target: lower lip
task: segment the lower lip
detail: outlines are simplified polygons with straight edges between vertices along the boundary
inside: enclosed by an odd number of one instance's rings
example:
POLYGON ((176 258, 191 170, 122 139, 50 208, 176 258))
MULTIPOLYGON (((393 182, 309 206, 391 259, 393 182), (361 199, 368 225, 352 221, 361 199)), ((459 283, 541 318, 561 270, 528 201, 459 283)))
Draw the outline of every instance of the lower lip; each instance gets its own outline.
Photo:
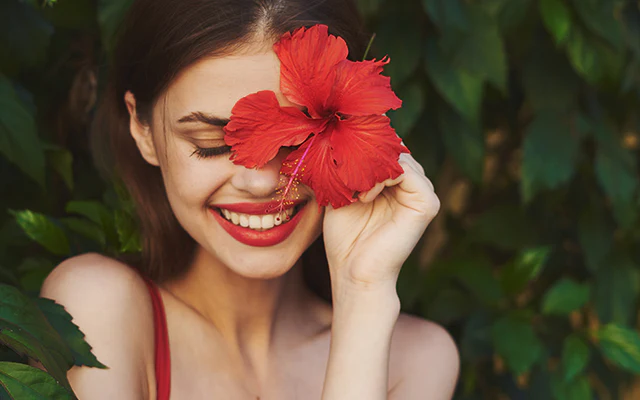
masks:
POLYGON ((242 243, 250 246, 261 247, 273 246, 282 242, 289 237, 296 227, 306 209, 306 205, 302 207, 290 221, 264 231, 258 231, 236 225, 224 218, 217 209, 209 209, 218 222, 233 238, 242 243))

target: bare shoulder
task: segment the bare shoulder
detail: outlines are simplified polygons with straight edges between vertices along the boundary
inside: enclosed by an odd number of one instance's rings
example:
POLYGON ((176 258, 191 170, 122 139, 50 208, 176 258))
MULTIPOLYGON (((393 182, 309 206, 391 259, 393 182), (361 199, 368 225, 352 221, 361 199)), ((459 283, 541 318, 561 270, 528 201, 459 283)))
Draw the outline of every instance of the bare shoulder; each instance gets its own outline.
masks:
POLYGON ((109 367, 105 370, 85 367, 73 367, 68 375, 73 388, 79 398, 101 398, 139 399, 148 398, 148 374, 153 366, 153 337, 153 315, 151 302, 144 280, 130 267, 116 260, 94 253, 90 253, 67 259, 55 268, 46 279, 42 287, 41 296, 52 299, 64 306, 85 335, 85 339, 92 347, 92 351, 101 362, 109 367))
POLYGON ((390 399, 398 399, 409 400, 426 398, 436 400, 448 400, 452 398, 459 372, 460 363, 458 349, 451 335, 441 326, 433 322, 417 317, 402 313, 397 321, 391 344, 390 367, 391 374, 390 399))

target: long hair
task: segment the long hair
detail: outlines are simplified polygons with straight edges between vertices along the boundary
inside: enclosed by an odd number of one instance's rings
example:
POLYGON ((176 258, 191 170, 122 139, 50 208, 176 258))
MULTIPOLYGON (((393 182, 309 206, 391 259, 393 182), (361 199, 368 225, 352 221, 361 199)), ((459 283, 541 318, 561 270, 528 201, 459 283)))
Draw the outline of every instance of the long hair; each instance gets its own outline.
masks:
MULTIPOLYGON (((149 123, 154 104, 181 71, 205 57, 224 56, 256 37, 278 38, 287 31, 320 23, 327 25, 331 33, 342 37, 349 47, 351 60, 361 60, 367 41, 355 5, 350 1, 336 0, 135 0, 123 23, 114 51, 107 84, 92 127, 93 152, 97 164, 109 177, 123 182, 135 203, 143 244, 143 251, 139 258, 130 263, 144 275, 158 282, 178 277, 186 272, 195 251, 195 242, 182 228, 172 212, 159 169, 143 160, 129 131, 129 115, 123 99, 126 91, 131 91, 136 99, 136 112, 142 123, 149 123)), ((318 239, 303 255, 306 283, 323 298, 330 298, 329 277, 322 240, 318 239)))

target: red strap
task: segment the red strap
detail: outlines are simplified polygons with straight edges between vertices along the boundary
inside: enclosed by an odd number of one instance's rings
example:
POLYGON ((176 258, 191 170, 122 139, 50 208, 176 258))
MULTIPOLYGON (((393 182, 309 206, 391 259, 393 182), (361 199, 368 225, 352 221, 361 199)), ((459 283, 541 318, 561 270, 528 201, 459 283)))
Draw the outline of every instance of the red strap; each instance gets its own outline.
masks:
POLYGON ((154 317, 155 356, 155 369, 157 393, 157 400, 169 400, 170 396, 171 371, 170 360, 170 353, 168 331, 165 312, 162 298, 156 285, 152 282, 145 279, 152 301, 154 317))

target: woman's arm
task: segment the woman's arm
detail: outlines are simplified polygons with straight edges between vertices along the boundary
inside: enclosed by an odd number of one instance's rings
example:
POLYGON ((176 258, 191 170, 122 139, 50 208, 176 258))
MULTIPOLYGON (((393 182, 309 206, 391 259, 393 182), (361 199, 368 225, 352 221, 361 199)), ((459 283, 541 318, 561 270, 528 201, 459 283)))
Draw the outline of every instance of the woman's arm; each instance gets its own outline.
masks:
POLYGON ((380 287, 357 293, 345 293, 334 297, 334 309, 330 352, 322 398, 322 400, 362 399, 373 400, 387 400, 389 359, 391 339, 395 324, 399 314, 400 304, 394 287, 380 287))

